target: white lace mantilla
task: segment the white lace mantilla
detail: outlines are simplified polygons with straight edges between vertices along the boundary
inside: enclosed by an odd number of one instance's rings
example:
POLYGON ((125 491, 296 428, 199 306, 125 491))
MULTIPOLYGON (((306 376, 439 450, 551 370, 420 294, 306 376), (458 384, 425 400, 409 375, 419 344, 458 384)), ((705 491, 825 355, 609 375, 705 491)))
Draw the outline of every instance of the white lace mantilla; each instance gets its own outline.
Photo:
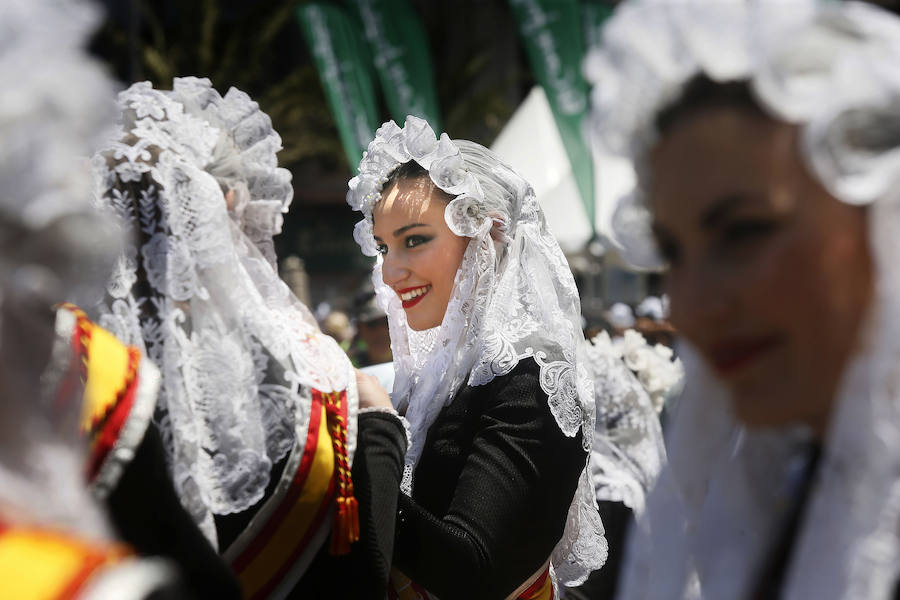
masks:
POLYGON ((134 242, 119 259, 109 284, 100 323, 125 342, 139 347, 160 367, 162 378, 156 421, 164 438, 177 491, 186 507, 211 539, 216 539, 211 515, 241 512, 262 499, 273 464, 285 456, 298 439, 305 440, 313 387, 322 391, 347 390, 350 396, 350 445, 355 444, 356 400, 351 364, 334 341, 320 333, 313 317, 277 276, 267 252, 291 197, 290 174, 276 167, 280 141, 269 120, 246 95, 232 88, 223 99, 205 79, 175 79, 173 92, 155 91, 148 82, 135 84, 119 95, 122 128, 94 160, 99 203, 117 213, 134 242))
MULTIPOLYGON (((559 246, 550 233, 530 185, 482 146, 466 141, 451 141, 444 133, 438 139, 426 122, 410 115, 402 129, 391 120, 380 128, 349 185, 348 204, 365 215, 353 234, 365 253, 375 255, 371 215, 385 182, 399 165, 413 160, 427 170, 434 184, 453 197, 445 209, 445 220, 454 234, 471 238, 455 277, 454 289, 441 326, 424 332, 413 331, 407 324, 399 296, 382 281, 381 260, 377 262, 372 277, 379 303, 388 315, 396 375, 392 399, 410 423, 411 437, 402 486, 405 493, 411 493, 414 471, 429 429, 439 414, 463 385, 482 385, 508 373, 524 358, 533 358, 540 367, 540 383, 558 425, 568 437, 581 433, 586 451, 591 448, 594 429, 593 387, 584 367, 584 346, 580 323, 580 303, 574 279, 559 246)), ((561 582, 575 586, 606 561, 607 547, 587 463, 568 514, 564 535, 552 554, 553 569, 561 582)))

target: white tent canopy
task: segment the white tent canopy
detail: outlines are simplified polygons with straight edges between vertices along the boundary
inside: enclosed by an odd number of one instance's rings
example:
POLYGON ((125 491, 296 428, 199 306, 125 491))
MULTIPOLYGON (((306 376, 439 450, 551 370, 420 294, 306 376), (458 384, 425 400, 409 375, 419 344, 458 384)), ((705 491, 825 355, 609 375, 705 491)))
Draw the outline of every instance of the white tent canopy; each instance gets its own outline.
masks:
MULTIPOLYGON (((591 237, 591 230, 563 143, 557 129, 550 106, 543 89, 536 85, 521 104, 493 144, 492 149, 530 182, 545 213, 549 227, 566 253, 575 253, 582 250, 591 237)), ((595 153, 595 198, 596 214, 595 225, 598 232, 615 241, 610 230, 610 221, 616 199, 633 185, 634 177, 631 167, 624 161, 595 153)))

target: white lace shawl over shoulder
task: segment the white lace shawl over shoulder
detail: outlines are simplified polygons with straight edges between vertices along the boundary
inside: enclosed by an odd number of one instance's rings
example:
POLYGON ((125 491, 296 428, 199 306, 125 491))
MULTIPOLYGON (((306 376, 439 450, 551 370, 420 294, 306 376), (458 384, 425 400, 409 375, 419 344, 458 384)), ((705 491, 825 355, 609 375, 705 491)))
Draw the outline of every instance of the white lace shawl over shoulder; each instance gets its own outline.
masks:
POLYGON ((223 98, 206 79, 175 78, 172 91, 157 91, 147 82, 135 84, 119 95, 120 128, 94 160, 98 202, 117 215, 133 242, 119 258, 108 284, 100 324, 128 343, 138 346, 161 369, 162 381, 155 421, 162 433, 176 487, 182 502, 213 543, 216 539, 212 515, 241 512, 262 499, 274 464, 306 437, 313 388, 323 391, 349 391, 349 452, 355 444, 356 410, 355 380, 349 360, 332 339, 321 334, 311 313, 294 297, 275 272, 271 236, 278 232, 292 195, 289 171, 278 168, 275 154, 282 146, 268 118, 246 94, 232 88, 223 98))
MULTIPOLYGON (((655 140, 654 115, 693 77, 702 73, 714 81, 747 81, 761 105, 772 117, 800 126, 801 154, 818 180, 840 201, 868 207, 868 233, 875 265, 875 296, 860 345, 844 372, 821 458, 781 593, 787 599, 892 599, 900 570, 900 276, 895 264, 900 251, 900 80, 900 19, 878 8, 855 2, 832 3, 807 0, 709 3, 701 0, 639 0, 621 4, 605 28, 604 45, 588 56, 585 70, 597 83, 592 97, 597 141, 634 162, 638 176, 638 188, 620 203, 632 215, 616 235, 636 242, 639 257, 652 253, 652 238, 643 227, 650 220, 642 199, 649 178, 643 159, 655 140)), ((668 435, 669 462, 648 500, 648 507, 629 548, 621 598, 636 599, 746 597, 754 577, 782 523, 786 487, 803 458, 806 433, 795 428, 752 432, 741 427, 729 410, 728 394, 698 357, 684 347, 682 354, 687 368, 686 389, 668 435)))
MULTIPOLYGON (((471 238, 455 277, 453 292, 441 326, 420 333, 408 327, 399 296, 382 281, 380 259, 372 276, 379 303, 388 315, 396 376, 392 397, 410 423, 411 444, 407 452, 402 490, 411 493, 412 476, 430 426, 462 385, 482 385, 511 371, 522 358, 532 357, 540 367, 540 383, 559 427, 569 437, 581 432, 585 450, 590 449, 593 437, 594 411, 593 389, 584 367, 585 346, 580 322, 580 302, 573 277, 559 246, 547 228, 543 214, 528 183, 483 146, 467 141, 451 141, 445 133, 438 138, 426 122, 410 115, 402 129, 392 121, 381 126, 359 165, 359 174, 349 182, 348 204, 365 215, 353 233, 363 252, 374 257, 376 249, 372 231, 372 211, 390 174, 400 165, 413 160, 427 170, 434 184, 452 197, 445 210, 445 221, 454 234, 471 238)), ((567 519, 564 535, 553 552, 552 567, 563 583, 578 584, 605 562, 607 548, 586 461, 567 519)))

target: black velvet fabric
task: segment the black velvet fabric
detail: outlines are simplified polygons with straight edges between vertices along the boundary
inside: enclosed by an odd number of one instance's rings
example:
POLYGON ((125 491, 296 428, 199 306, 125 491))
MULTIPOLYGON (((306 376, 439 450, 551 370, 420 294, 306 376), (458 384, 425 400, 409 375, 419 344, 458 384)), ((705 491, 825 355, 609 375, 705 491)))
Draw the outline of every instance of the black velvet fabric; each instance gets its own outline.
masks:
POLYGON ((512 372, 480 387, 464 387, 443 411, 430 429, 414 478, 412 499, 400 493, 393 566, 443 600, 504 599, 547 561, 556 543, 562 536, 567 513, 586 459, 580 434, 568 438, 561 432, 549 408, 547 396, 539 385, 539 367, 532 359, 523 359, 512 372))
POLYGON ((140 556, 157 556, 169 559, 179 567, 184 587, 184 591, 168 590, 160 597, 179 597, 178 593, 197 599, 240 599, 241 592, 236 579, 226 564, 206 539, 181 504, 167 471, 165 455, 160 435, 155 426, 151 424, 132 461, 127 467, 115 489, 108 498, 109 514, 123 541, 130 544, 140 556))

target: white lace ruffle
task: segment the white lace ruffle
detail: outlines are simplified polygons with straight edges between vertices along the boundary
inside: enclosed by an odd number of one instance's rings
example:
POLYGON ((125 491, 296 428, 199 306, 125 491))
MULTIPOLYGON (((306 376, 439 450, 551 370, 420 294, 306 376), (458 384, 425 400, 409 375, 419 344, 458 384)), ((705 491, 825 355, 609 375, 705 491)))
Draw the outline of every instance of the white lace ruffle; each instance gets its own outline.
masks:
POLYGON ((353 209, 364 213, 364 221, 357 224, 354 234, 355 239, 366 256, 377 256, 376 246, 372 233, 372 209, 380 198, 381 188, 391 174, 399 165, 414 160, 429 172, 436 185, 455 198, 447 207, 448 224, 457 235, 472 236, 479 220, 478 205, 483 206, 484 195, 476 178, 466 170, 458 149, 444 133, 438 140, 426 121, 410 116, 402 130, 392 121, 388 121, 377 130, 375 139, 370 143, 359 166, 359 174, 350 180, 347 201, 353 209))
MULTIPOLYGON (((401 164, 413 159, 428 171, 433 183, 453 197, 443 213, 452 233, 471 238, 455 278, 454 289, 441 326, 419 333, 409 328, 398 295, 382 282, 380 259, 372 272, 377 298, 389 319, 396 377, 391 399, 409 421, 411 441, 407 454, 402 489, 411 494, 414 470, 431 426, 462 385, 483 385, 512 371, 521 359, 533 358, 540 367, 540 383, 559 427, 568 437, 582 433, 585 450, 590 449, 594 431, 593 387, 585 372, 579 300, 573 277, 559 246, 550 234, 530 185, 480 145, 436 136, 425 121, 409 116, 402 130, 393 121, 382 125, 359 166, 359 175, 349 182, 348 203, 365 216, 353 232, 364 253, 375 255, 370 214, 390 174, 401 164)), ((607 549, 587 464, 568 514, 564 535, 552 555, 554 570, 562 582, 575 586, 605 562, 607 549)))
POLYGON ((281 233, 284 215, 288 212, 293 196, 290 171, 277 167, 276 155, 282 148, 281 138, 272 126, 271 120, 247 94, 233 87, 222 98, 207 78, 183 77, 174 79, 171 97, 183 105, 187 113, 198 116, 219 130, 226 131, 236 147, 241 182, 249 196, 243 204, 238 198, 237 205, 230 212, 230 216, 238 222, 242 232, 255 244, 262 255, 275 267, 275 256, 272 238, 281 233))
MULTIPOLYGON (((900 58, 900 19, 863 3, 764 2, 720 4, 713 11, 706 1, 638 1, 623 5, 609 22, 604 48, 587 61, 588 70, 600 75, 593 99, 600 140, 635 160, 640 181, 632 207, 642 210, 640 196, 648 180, 641 162, 654 141, 653 117, 692 76, 702 73, 716 81, 747 80, 763 107, 775 118, 800 125, 803 156, 822 185, 843 202, 868 206, 868 231, 876 269, 876 298, 859 348, 844 373, 813 487, 782 590, 783 598, 891 599, 900 571, 900 378, 900 318, 900 281, 895 264, 900 248, 900 127, 900 81, 895 68, 900 58)), ((669 462, 650 497, 625 569, 622 599, 745 597, 794 496, 789 486, 808 448, 808 436, 803 430, 749 431, 741 428, 729 410, 727 393, 689 348, 684 348, 687 387, 669 431, 669 462)))
POLYGON ((409 421, 403 416, 398 413, 397 410, 392 407, 369 407, 367 408, 363 408, 359 410, 359 415, 370 413, 379 413, 388 414, 396 417, 403 427, 404 429, 408 448, 411 444, 411 431, 409 421))
POLYGON ((99 323, 127 343, 136 345, 159 366, 162 376, 156 422, 162 432, 176 488, 183 503, 211 540, 216 539, 212 516, 243 511, 263 498, 273 465, 293 447, 296 431, 306 431, 313 388, 323 391, 347 390, 349 403, 348 450, 351 456, 355 446, 357 397, 352 365, 334 341, 320 333, 313 317, 279 279, 265 251, 290 200, 289 173, 277 167, 278 139, 268 119, 248 97, 233 89, 222 99, 206 80, 176 78, 173 92, 155 91, 148 82, 135 84, 119 95, 122 128, 94 160, 100 203, 118 215, 134 242, 119 259, 109 284, 99 323), (250 193, 243 206, 239 199, 229 207, 222 188, 250 193), (268 215, 249 232, 246 217, 254 206, 265 207, 255 216, 268 215))

